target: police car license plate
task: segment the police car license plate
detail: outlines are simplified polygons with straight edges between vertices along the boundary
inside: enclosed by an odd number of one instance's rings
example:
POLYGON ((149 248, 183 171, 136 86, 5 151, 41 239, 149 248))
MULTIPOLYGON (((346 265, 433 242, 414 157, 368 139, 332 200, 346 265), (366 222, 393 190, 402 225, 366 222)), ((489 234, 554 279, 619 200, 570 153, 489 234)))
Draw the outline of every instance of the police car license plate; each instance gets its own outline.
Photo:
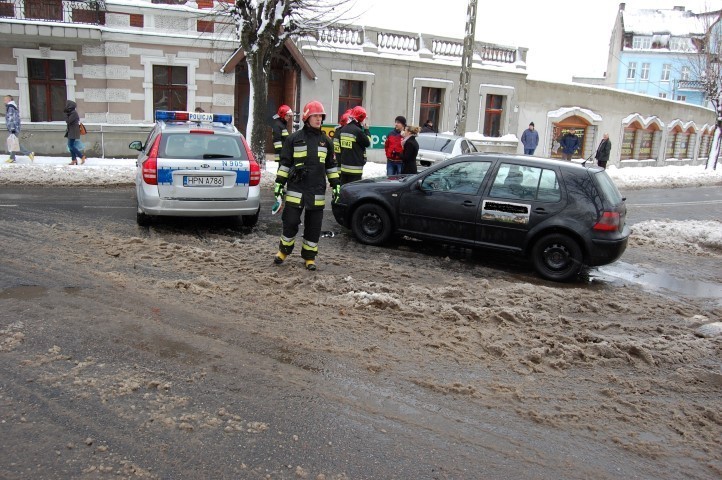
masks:
POLYGON ((192 187, 215 186, 223 186, 224 182, 222 176, 183 176, 183 186, 192 187))

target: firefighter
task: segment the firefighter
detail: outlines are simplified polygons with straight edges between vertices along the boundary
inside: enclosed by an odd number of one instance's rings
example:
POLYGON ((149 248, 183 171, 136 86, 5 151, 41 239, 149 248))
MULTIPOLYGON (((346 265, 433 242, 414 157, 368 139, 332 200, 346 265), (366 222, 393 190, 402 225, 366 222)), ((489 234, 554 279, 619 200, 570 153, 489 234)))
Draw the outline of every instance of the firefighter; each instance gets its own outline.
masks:
POLYGON ((370 133, 365 121, 367 116, 366 111, 362 106, 356 106, 351 109, 347 124, 339 130, 340 154, 338 160, 340 167, 340 179, 342 185, 361 179, 364 166, 366 162, 366 148, 370 146, 370 133))
POLYGON ((281 265, 292 252, 301 221, 301 214, 305 209, 303 241, 301 255, 308 270, 316 270, 315 259, 317 255, 325 203, 326 179, 330 185, 334 202, 340 193, 339 175, 333 152, 333 143, 321 130, 321 125, 326 116, 323 105, 317 101, 310 101, 302 111, 303 128, 290 135, 283 143, 277 175, 274 187, 274 195, 281 195, 285 186, 285 207, 282 214, 283 230, 279 245, 279 250, 274 259, 274 263, 281 265))
POLYGON ((339 119, 339 125, 334 131, 333 144, 334 142, 334 153, 338 163, 339 156, 341 152, 339 133, 340 129, 348 123, 348 118, 352 109, 348 109, 339 119))
POLYGON ((292 121, 294 113, 290 107, 284 104, 279 107, 276 115, 274 115, 274 121, 272 127, 272 133, 275 155, 274 160, 279 163, 280 155, 284 140, 289 136, 289 125, 292 125, 292 121))

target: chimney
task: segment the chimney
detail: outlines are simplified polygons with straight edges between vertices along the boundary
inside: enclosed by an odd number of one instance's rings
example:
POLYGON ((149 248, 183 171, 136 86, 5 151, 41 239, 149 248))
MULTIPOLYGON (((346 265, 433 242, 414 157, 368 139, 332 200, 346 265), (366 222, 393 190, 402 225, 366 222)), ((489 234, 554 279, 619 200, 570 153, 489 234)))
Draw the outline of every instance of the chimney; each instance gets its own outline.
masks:
POLYGON ((624 11, 625 9, 626 4, 624 3, 620 3, 619 6, 619 11, 624 11))

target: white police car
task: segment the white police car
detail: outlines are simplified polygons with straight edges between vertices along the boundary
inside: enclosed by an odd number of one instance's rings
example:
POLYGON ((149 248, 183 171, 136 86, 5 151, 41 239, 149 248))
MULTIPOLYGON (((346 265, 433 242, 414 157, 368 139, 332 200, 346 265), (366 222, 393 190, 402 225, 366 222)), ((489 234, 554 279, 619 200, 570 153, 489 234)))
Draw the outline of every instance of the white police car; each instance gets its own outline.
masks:
POLYGON ((253 226, 257 223, 260 209, 260 187, 261 171, 241 133, 232 125, 232 115, 171 111, 156 111, 156 123, 145 144, 140 141, 130 142, 129 148, 140 151, 137 162, 138 168, 136 179, 137 205, 137 223, 142 226, 150 224, 153 216, 194 216, 201 217, 240 216, 244 226, 253 226))

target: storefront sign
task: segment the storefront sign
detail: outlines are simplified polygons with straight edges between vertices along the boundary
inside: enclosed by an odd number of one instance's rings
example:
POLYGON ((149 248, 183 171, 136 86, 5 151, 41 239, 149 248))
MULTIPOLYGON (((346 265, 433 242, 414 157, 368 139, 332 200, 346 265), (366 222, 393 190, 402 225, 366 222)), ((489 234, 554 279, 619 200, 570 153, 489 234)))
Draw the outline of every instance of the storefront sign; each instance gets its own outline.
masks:
MULTIPOLYGON (((383 149, 387 135, 394 129, 394 126, 371 126, 369 128, 371 139, 371 146, 368 148, 377 149, 383 149)), ((324 125, 321 127, 323 132, 333 139, 337 125, 324 125)))
POLYGON ((625 129, 622 141, 620 158, 623 160, 627 160, 632 158, 634 140, 636 129, 632 128, 625 128, 625 129))

